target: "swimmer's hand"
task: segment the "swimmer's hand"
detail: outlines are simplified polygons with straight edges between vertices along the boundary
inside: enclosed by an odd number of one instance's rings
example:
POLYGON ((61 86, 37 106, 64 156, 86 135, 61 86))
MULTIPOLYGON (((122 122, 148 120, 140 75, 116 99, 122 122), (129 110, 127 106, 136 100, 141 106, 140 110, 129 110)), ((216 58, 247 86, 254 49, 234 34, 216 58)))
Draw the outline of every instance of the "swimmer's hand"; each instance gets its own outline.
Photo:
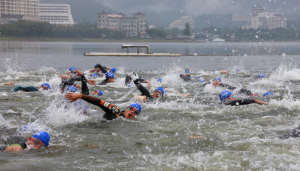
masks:
POLYGON ((145 80, 145 81, 148 85, 148 89, 152 88, 151 87, 151 82, 149 80, 145 80))
POLYGON ((269 105, 269 103, 261 101, 255 99, 255 103, 256 103, 260 105, 269 105))
POLYGON ((94 80, 87 80, 88 84, 92 85, 96 85, 96 81, 94 80))
POLYGON ((79 85, 75 84, 74 86, 79 89, 81 89, 83 88, 79 85))
POLYGON ((144 102, 145 104, 146 100, 146 96, 134 96, 135 99, 138 99, 144 102))
POLYGON ((82 76, 83 74, 80 70, 76 69, 75 71, 77 74, 78 75, 82 76))
POLYGON ((80 93, 81 94, 75 93, 66 93, 65 98, 66 100, 70 100, 70 102, 73 102, 77 100, 82 98, 82 94, 80 93))

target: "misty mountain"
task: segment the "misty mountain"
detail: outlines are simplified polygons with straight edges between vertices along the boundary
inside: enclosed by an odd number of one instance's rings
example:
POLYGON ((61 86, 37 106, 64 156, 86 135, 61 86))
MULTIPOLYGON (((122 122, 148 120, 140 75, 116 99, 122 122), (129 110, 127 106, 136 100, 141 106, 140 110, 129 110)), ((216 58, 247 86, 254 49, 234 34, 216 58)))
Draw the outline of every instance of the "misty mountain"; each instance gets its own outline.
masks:
POLYGON ((106 12, 115 13, 117 12, 115 11, 110 8, 99 3, 94 0, 40 0, 40 3, 49 4, 69 4, 71 8, 71 12, 75 23, 78 22, 83 22, 84 18, 85 18, 86 21, 91 23, 92 24, 96 22, 97 20, 97 13, 101 12, 102 10, 106 12))
POLYGON ((153 0, 149 1, 133 0, 95 0, 98 2, 113 9, 131 16, 135 12, 140 11, 146 14, 148 24, 153 24, 165 27, 170 25, 170 23, 184 15, 189 15, 193 17, 196 21, 196 26, 200 27, 211 26, 222 26, 231 20, 230 14, 236 13, 245 15, 250 16, 252 12, 252 8, 256 5, 261 4, 265 9, 265 11, 278 13, 282 13, 289 18, 294 18, 299 16, 300 4, 300 0, 175 0, 153 0))

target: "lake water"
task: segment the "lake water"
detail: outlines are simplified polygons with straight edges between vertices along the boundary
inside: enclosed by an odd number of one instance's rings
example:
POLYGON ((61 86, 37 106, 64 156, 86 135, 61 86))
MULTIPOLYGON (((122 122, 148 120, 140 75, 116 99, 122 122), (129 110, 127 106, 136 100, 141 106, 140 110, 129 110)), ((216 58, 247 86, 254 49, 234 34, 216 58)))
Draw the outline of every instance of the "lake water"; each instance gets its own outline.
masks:
MULTIPOLYGON (((277 137, 299 126, 300 99, 300 54, 299 43, 133 43, 125 43, 149 45, 152 53, 180 53, 184 55, 206 55, 204 56, 158 57, 84 57, 83 52, 127 52, 121 49, 122 42, 107 43, 65 42, 0 42, 0 75, 1 83, 12 81, 17 85, 32 85, 38 87, 45 82, 51 83, 51 91, 43 91, 31 93, 19 92, 10 92, 15 87, 0 85, 0 131, 1 137, 0 146, 5 145, 3 140, 16 135, 27 137, 40 130, 45 130, 51 135, 50 148, 13 153, 0 152, 0 170, 35 170, 39 169, 50 170, 299 170, 300 139, 294 138, 283 140, 277 137), (101 90, 104 94, 101 99, 111 102, 123 109, 135 101, 133 97, 141 94, 135 86, 129 88, 124 85, 125 76, 131 72, 136 72, 142 77, 150 80, 152 85, 149 91, 153 92, 156 87, 171 88, 160 102, 142 104, 142 113, 135 120, 117 119, 109 122, 102 118, 104 112, 99 108, 92 105, 88 116, 84 115, 72 108, 65 108, 66 99, 59 91, 60 80, 57 76, 64 73, 71 67, 75 67, 87 73, 97 63, 117 69, 115 83, 104 86, 89 86, 90 91, 101 90), (194 80, 198 75, 208 82, 219 76, 224 83, 240 88, 246 88, 259 95, 256 99, 269 102, 269 106, 261 106, 254 104, 243 106, 219 106, 219 93, 226 89, 209 86, 203 87, 201 83, 187 83, 178 77, 188 67, 194 80), (191 94, 191 97, 181 97, 178 92, 191 94), (262 72, 266 74, 267 78, 258 78, 257 75, 262 72), (230 70, 229 74, 220 74, 219 70, 230 70), (273 92, 273 96, 261 96, 268 91, 273 92), (25 124, 30 128, 25 131, 21 129, 25 124), (161 83, 157 81, 160 77, 163 81, 161 83)), ((239 93, 235 90, 233 92, 237 98, 252 98, 239 93)), ((100 83, 101 78, 95 80, 100 83)))

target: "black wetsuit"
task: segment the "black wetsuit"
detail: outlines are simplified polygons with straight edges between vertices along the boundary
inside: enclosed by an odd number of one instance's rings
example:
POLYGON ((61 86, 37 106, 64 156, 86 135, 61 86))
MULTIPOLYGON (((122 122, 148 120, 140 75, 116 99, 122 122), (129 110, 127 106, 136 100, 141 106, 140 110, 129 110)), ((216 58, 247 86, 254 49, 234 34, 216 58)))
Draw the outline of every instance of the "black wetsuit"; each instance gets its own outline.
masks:
POLYGON ((255 103, 255 99, 240 99, 242 100, 236 100, 222 102, 224 103, 222 104, 234 106, 246 105, 250 104, 255 103))
MULTIPOLYGON (((251 91, 243 88, 239 90, 238 93, 242 93, 247 95, 251 95, 253 93, 251 91)), ((226 88, 230 90, 233 90, 237 88, 232 86, 231 86, 227 84, 221 83, 220 82, 220 87, 222 87, 226 88)), ((203 86, 203 87, 209 84, 212 84, 210 83, 205 83, 203 86)))
MULTIPOLYGON (((125 79, 125 85, 127 85, 131 83, 132 79, 132 77, 128 75, 127 75, 125 79)), ((148 83, 145 81, 146 80, 140 77, 138 78, 140 79, 136 79, 141 83, 148 83)))
POLYGON ((106 85, 108 83, 108 79, 106 79, 104 80, 97 85, 106 85))
POLYGON ((74 76, 69 79, 67 80, 62 80, 61 85, 60 83, 60 87, 62 91, 63 92, 65 88, 65 86, 72 85, 76 85, 75 82, 76 81, 81 81, 81 76, 74 76))
POLYGON ((0 151, 4 151, 8 146, 14 145, 18 145, 22 147, 24 149, 27 147, 26 142, 27 142, 25 138, 21 137, 11 137, 13 138, 9 138, 6 142, 5 140, 5 144, 9 144, 6 146, 2 146, 0 147, 0 151))
POLYGON ((101 64, 96 64, 94 67, 95 69, 99 68, 102 72, 103 74, 107 73, 107 67, 100 65, 101 64))
POLYGON ((185 81, 192 81, 190 74, 186 75, 184 74, 180 74, 180 78, 181 78, 185 81))
POLYGON ((16 92, 21 90, 27 92, 39 91, 36 87, 32 86, 20 85, 22 86, 18 86, 14 88, 13 92, 16 92))
POLYGON ((295 138, 300 137, 300 126, 296 128, 283 135, 279 136, 280 139, 287 139, 291 137, 295 138))
POLYGON ((108 120, 110 120, 115 119, 121 116, 123 117, 123 115, 124 111, 120 111, 120 109, 116 106, 113 104, 111 104, 103 100, 96 98, 92 96, 86 95, 82 95, 82 99, 89 103, 93 104, 101 108, 105 113, 103 117, 104 118, 108 120))
POLYGON ((89 95, 87 94, 89 94, 89 89, 87 85, 87 81, 85 76, 83 74, 82 76, 78 76, 72 77, 68 80, 62 80, 62 81, 61 85, 60 83, 61 91, 64 92, 65 86, 70 85, 75 85, 73 86, 77 85, 75 83, 75 81, 81 81, 82 85, 82 92, 80 93, 85 94, 89 95))
POLYGON ((147 88, 146 88, 140 83, 139 79, 138 79, 134 81, 134 83, 141 93, 142 93, 141 96, 146 96, 146 98, 147 100, 145 101, 149 102, 149 101, 154 99, 150 94, 147 88))

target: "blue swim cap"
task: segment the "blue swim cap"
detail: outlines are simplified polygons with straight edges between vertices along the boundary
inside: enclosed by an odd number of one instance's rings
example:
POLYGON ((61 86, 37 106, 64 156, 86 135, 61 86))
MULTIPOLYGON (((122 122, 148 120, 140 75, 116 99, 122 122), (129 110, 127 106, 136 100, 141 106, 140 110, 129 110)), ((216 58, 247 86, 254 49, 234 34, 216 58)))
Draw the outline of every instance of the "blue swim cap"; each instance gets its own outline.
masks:
POLYGON ((220 96, 220 100, 223 101, 228 98, 229 98, 232 93, 233 92, 228 91, 225 91, 221 92, 220 96))
POLYGON ((75 86, 71 85, 72 86, 68 86, 67 91, 72 92, 73 92, 73 93, 77 91, 77 88, 75 86))
POLYGON ((114 74, 110 72, 107 72, 106 75, 106 79, 113 78, 114 78, 114 74))
POLYGON ((75 72, 76 68, 75 67, 71 67, 69 70, 69 71, 74 72, 75 72))
POLYGON ((187 70, 186 68, 185 73, 190 73, 188 68, 187 70))
POLYGON ((219 80, 217 81, 221 82, 221 78, 216 78, 212 81, 219 80))
POLYGON ((204 83, 206 81, 201 77, 197 76, 196 78, 198 79, 200 83, 204 83))
POLYGON ((44 131, 38 131, 40 132, 35 132, 37 133, 33 134, 32 138, 36 138, 40 140, 48 147, 50 141, 50 137, 48 133, 44 131))
POLYGON ((132 103, 134 104, 130 104, 128 107, 132 106, 133 107, 137 108, 139 111, 139 115, 141 112, 141 108, 140 104, 136 103, 132 103))
POLYGON ((99 90, 97 90, 99 96, 102 96, 104 94, 99 90))
POLYGON ((116 68, 111 68, 110 72, 111 70, 114 74, 116 72, 116 68))
POLYGON ((270 95, 274 95, 273 94, 272 92, 267 92, 263 94, 263 97, 270 95))
POLYGON ((48 88, 49 89, 50 89, 50 85, 47 83, 45 83, 40 86, 47 86, 48 88))
POLYGON ((163 81, 163 80, 161 78, 156 81, 161 82, 163 81))
POLYGON ((158 88, 154 90, 159 90, 163 93, 161 94, 164 95, 164 89, 162 87, 158 87, 158 88))
POLYGON ((98 74, 93 74, 90 76, 95 78, 99 77, 98 74))
POLYGON ((267 76, 263 73, 261 73, 257 76, 260 78, 266 77, 267 76))

